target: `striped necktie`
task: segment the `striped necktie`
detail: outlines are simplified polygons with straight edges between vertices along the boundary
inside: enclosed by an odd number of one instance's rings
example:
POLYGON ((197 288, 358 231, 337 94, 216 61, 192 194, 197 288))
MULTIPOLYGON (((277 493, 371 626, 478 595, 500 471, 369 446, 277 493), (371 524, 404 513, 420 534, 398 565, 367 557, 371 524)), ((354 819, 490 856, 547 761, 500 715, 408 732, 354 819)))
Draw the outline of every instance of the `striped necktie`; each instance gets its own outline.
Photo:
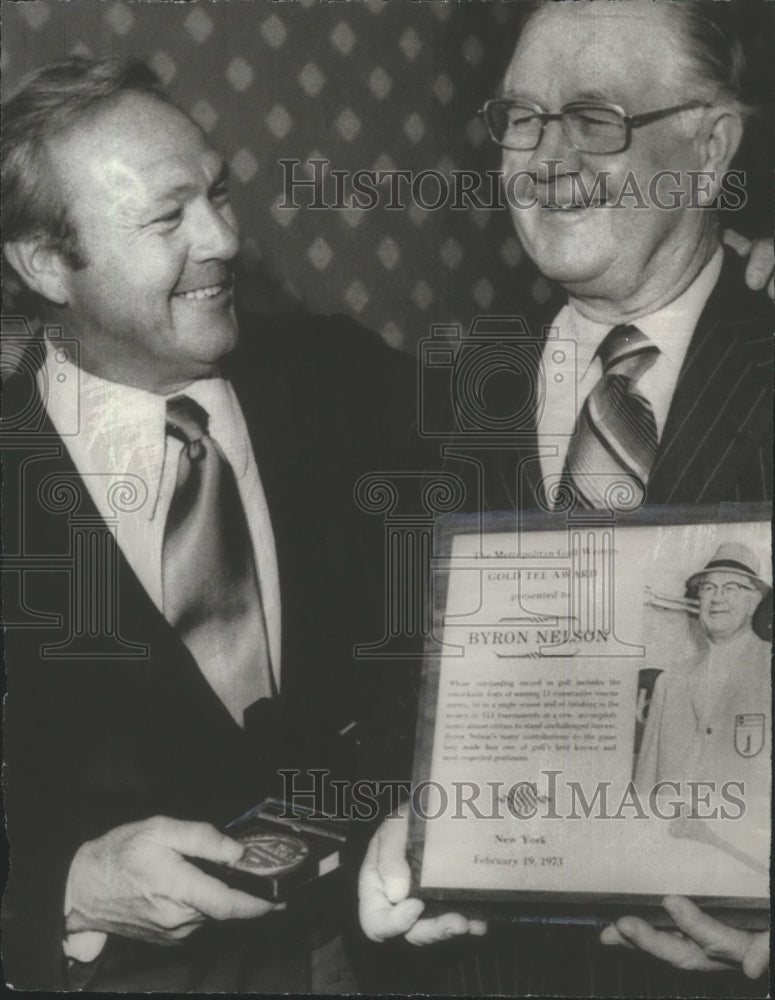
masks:
POLYGON ((177 479, 165 526, 162 557, 163 606, 166 619, 174 626, 194 657, 203 675, 238 724, 244 727, 244 711, 260 698, 272 696, 272 682, 265 624, 249 529, 233 470, 217 442, 208 433, 208 413, 188 396, 178 396, 167 401, 167 434, 184 442, 178 462, 177 479))
POLYGON ((576 432, 569 445, 562 477, 563 486, 570 488, 580 507, 597 509, 618 508, 631 509, 641 505, 645 499, 647 483, 656 453, 658 438, 652 405, 637 389, 637 381, 656 361, 659 351, 638 328, 629 324, 613 327, 597 350, 603 369, 603 374, 586 399, 579 418, 576 432))

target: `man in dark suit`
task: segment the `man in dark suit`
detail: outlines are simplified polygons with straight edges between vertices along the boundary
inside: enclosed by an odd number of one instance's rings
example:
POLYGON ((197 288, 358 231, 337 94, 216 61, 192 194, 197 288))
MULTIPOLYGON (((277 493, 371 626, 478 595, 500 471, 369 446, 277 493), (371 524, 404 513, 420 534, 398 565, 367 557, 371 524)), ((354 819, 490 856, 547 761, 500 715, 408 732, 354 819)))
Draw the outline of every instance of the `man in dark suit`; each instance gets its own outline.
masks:
MULTIPOLYGON (((492 509, 561 509, 764 500, 771 498, 772 408, 771 306, 745 289, 740 263, 722 250, 714 204, 742 137, 746 110, 744 52, 711 4, 663 5, 636 1, 628 4, 541 4, 531 8, 499 95, 483 109, 491 136, 503 149, 504 186, 520 242, 544 275, 561 285, 567 301, 542 319, 558 331, 560 340, 519 344, 519 358, 533 357, 526 370, 542 374, 535 409, 515 426, 513 440, 488 442, 488 427, 453 449, 455 459, 474 471, 472 497, 492 509), (562 341, 577 346, 577 367, 570 370, 562 341)), ((471 953, 463 992, 543 992, 575 995, 660 992, 643 978, 654 970, 641 964, 628 970, 590 960, 591 928, 540 929, 497 934, 499 944, 461 947, 471 953)), ((408 896, 408 871, 401 861, 402 825, 388 821, 373 842, 362 871, 362 926, 377 941, 402 933, 413 943, 430 943, 457 934, 482 933, 482 925, 454 913, 418 920, 421 910, 408 896)), ((755 979, 766 969, 766 940, 710 920, 684 899, 669 908, 685 938, 660 934, 626 918, 604 935, 605 943, 636 946, 683 969, 740 969, 755 979)), ((525 411, 504 378, 500 387, 476 387, 499 417, 525 411)), ((664 988, 694 994, 699 981, 688 979, 664 988)), ((462 987, 452 974, 442 991, 462 987)), ((718 979, 722 993, 741 987, 718 979)))
MULTIPOLYGON (((771 495, 772 469, 771 426, 771 304, 764 295, 746 286, 744 262, 729 248, 724 246, 720 272, 693 330, 675 386, 668 404, 642 502, 681 504, 768 500, 771 495)), ((565 450, 570 438, 543 436, 540 423, 524 430, 516 447, 492 447, 479 473, 487 509, 554 508, 551 490, 559 488, 565 450), (548 456, 553 465, 545 466, 542 456, 548 456)), ((535 347, 534 365, 538 368, 544 364, 535 347)), ((545 323, 554 327, 555 321, 547 317, 545 323)))
POLYGON ((412 379, 400 356, 347 320, 306 322, 234 317, 231 266, 238 248, 236 221, 228 199, 225 163, 196 124, 166 98, 144 65, 73 59, 41 69, 4 107, 3 230, 6 277, 45 333, 7 339, 4 361, 18 369, 4 385, 4 511, 6 658, 5 802, 12 868, 2 910, 5 981, 23 989, 305 992, 315 987, 316 948, 338 932, 337 895, 332 887, 284 909, 232 888, 196 867, 191 858, 232 864, 244 849, 218 829, 266 796, 284 792, 279 768, 329 768, 341 777, 367 776, 380 737, 399 730, 400 694, 373 669, 365 679, 352 663, 353 639, 374 633, 381 604, 368 558, 383 546, 357 518, 351 487, 359 475, 403 447, 412 379))
POLYGON ((669 14, 640 5, 624 10, 537 7, 528 19, 498 97, 485 105, 484 116, 493 139, 502 147, 505 184, 515 228, 526 251, 545 276, 561 284, 566 299, 541 318, 577 347, 575 380, 548 341, 538 362, 545 375, 545 391, 522 465, 503 457, 489 502, 494 508, 521 493, 519 506, 553 506, 552 491, 564 487, 582 507, 601 506, 605 486, 614 480, 631 483, 634 503, 696 503, 766 499, 771 496, 771 310, 765 298, 747 291, 740 261, 720 244, 715 202, 725 203, 725 174, 740 144, 750 100, 744 52, 733 31, 744 10, 714 11, 702 4, 669 14), (609 359, 609 335, 629 337, 630 350, 646 352, 639 369, 631 371, 609 359), (682 68, 678 87, 657 72, 654 54, 661 45, 682 68), (637 423, 637 439, 631 441, 606 410, 620 408, 637 423), (613 398, 604 377, 630 384, 624 396, 613 398), (582 31, 585 50, 576 48, 582 31))

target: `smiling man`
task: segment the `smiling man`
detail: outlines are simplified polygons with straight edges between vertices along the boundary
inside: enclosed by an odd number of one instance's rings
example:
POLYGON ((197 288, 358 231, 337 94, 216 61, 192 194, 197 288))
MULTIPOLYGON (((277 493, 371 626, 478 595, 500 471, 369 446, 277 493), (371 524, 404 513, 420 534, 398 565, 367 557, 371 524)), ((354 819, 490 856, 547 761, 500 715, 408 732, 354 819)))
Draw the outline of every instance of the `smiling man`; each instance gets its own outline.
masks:
POLYGON ((16 559, 6 590, 5 801, 12 870, 3 906, 3 961, 7 982, 29 989, 303 992, 317 989, 318 946, 336 950, 334 892, 280 909, 204 873, 192 859, 234 864, 243 846, 218 831, 268 795, 281 793, 280 767, 353 769, 393 725, 390 688, 368 677, 380 715, 368 719, 351 655, 355 623, 369 635, 381 610, 367 555, 383 546, 357 518, 350 491, 359 474, 382 462, 410 421, 411 366, 378 339, 343 319, 297 322, 236 316, 232 299, 233 265, 239 242, 223 159, 196 124, 167 99, 144 64, 73 58, 34 73, 3 108, 3 277, 36 335, 3 344, 18 370, 4 385, 4 542, 16 559))
MULTIPOLYGON (((555 370, 551 343, 545 348, 546 390, 536 421, 536 460, 526 466, 530 485, 542 505, 569 491, 583 507, 604 507, 614 483, 625 483, 630 505, 765 499, 771 495, 771 311, 766 298, 747 291, 739 260, 721 246, 715 202, 725 190, 725 175, 739 146, 749 112, 745 51, 732 30, 741 9, 718 12, 713 4, 636 3, 538 4, 528 16, 498 97, 485 105, 484 114, 491 136, 502 148, 504 180, 514 225, 523 247, 545 276, 563 286, 568 304, 545 320, 577 345, 577 380, 550 376, 555 370)), ((514 469, 502 469, 508 496, 497 498, 501 506, 517 495, 514 469)))
POLYGON ((65 308, 70 329, 77 330, 82 343, 81 366, 93 375, 160 394, 173 393, 194 380, 215 374, 219 360, 237 345, 237 331, 231 300, 231 267, 239 246, 237 224, 228 199, 226 163, 207 141, 200 129, 171 105, 140 94, 128 94, 87 123, 49 140, 52 182, 67 195, 68 220, 76 234, 83 266, 69 267, 57 254, 29 254, 29 245, 12 239, 5 254, 20 275, 36 282, 45 298, 65 308), (137 142, 144 131, 158 137, 154 144, 137 142))
MULTIPOLYGON (((544 276, 561 286, 565 303, 542 318, 578 351, 573 379, 554 339, 540 345, 543 365, 538 404, 511 446, 492 446, 483 427, 484 505, 495 510, 610 507, 770 500, 772 495, 772 310, 766 296, 747 290, 742 265, 721 243, 715 204, 749 118, 746 53, 734 23, 745 17, 745 5, 644 0, 546 3, 531 3, 497 97, 482 109, 491 137, 502 149, 504 187, 517 236, 544 276)), ((752 988, 742 977, 761 978, 768 961, 766 936, 735 930, 702 914, 686 899, 669 910, 685 937, 653 931, 629 935, 607 927, 602 942, 631 948, 623 956, 602 952, 593 926, 492 926, 482 944, 466 941, 453 961, 425 959, 429 977, 420 991, 569 995, 691 995, 767 989, 762 981, 752 988), (712 984, 696 971, 730 972, 712 984), (686 975, 656 965, 650 955, 664 959, 686 975), (650 953, 647 959, 632 953, 632 945, 650 953)), ((455 912, 423 918, 423 902, 410 897, 410 870, 405 861, 406 824, 388 819, 374 837, 361 872, 361 925, 374 941, 402 935, 414 944, 431 944, 458 935, 484 935, 484 923, 455 912)), ((510 399, 504 412, 519 413, 521 400, 510 399)))
POLYGON ((503 103, 492 108, 488 117, 503 148, 504 175, 525 171, 534 175, 528 187, 536 201, 531 208, 512 207, 512 220, 526 250, 545 276, 561 282, 584 316, 602 322, 621 322, 648 314, 680 295, 707 263, 718 245, 714 215, 686 208, 699 200, 689 172, 709 172, 708 192, 700 201, 708 207, 743 134, 740 110, 730 94, 713 106, 708 86, 696 76, 672 15, 662 5, 653 15, 637 3, 624 9, 593 4, 581 11, 561 5, 555 10, 540 9, 526 26, 503 82, 503 103), (647 205, 654 178, 670 170, 673 199, 647 205))
POLYGON ((647 793, 659 781, 711 780, 720 784, 726 781, 743 782, 750 812, 756 799, 768 802, 770 765, 769 736, 771 729, 770 646, 753 629, 754 613, 761 602, 769 597, 771 590, 759 574, 758 558, 745 544, 729 542, 720 545, 705 567, 687 579, 687 595, 699 600, 698 619, 708 645, 694 659, 671 668, 657 678, 636 770, 636 784, 647 793))

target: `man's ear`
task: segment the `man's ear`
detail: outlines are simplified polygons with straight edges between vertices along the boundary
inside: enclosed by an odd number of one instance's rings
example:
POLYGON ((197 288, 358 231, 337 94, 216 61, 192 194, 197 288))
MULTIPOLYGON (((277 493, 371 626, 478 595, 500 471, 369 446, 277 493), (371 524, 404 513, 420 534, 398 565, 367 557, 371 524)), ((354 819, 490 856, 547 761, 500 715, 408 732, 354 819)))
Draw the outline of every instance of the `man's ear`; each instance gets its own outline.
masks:
POLYGON ((61 306, 68 304, 68 281, 69 269, 58 251, 48 246, 39 239, 32 238, 28 240, 9 241, 4 244, 3 251, 5 258, 29 288, 51 302, 61 306))
POLYGON ((718 195, 723 177, 740 145, 744 129, 742 117, 738 111, 730 108, 724 108, 717 112, 712 110, 708 113, 714 115, 708 124, 703 143, 703 169, 713 176, 713 180, 709 186, 710 202, 718 195))

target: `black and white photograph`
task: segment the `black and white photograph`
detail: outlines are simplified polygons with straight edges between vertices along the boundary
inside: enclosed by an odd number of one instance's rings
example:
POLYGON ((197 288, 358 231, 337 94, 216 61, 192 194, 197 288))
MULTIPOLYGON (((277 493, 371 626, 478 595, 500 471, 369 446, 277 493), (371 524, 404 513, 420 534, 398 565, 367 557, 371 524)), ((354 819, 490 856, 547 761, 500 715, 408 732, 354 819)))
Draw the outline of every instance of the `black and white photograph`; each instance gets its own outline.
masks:
POLYGON ((660 921, 660 900, 669 893, 690 896, 710 909, 745 910, 736 921, 761 927, 768 905, 770 830, 770 643, 754 631, 754 615, 770 594, 769 519, 753 519, 745 506, 730 505, 733 520, 703 521, 702 508, 662 508, 659 524, 644 515, 581 531, 524 516, 521 539, 506 531, 503 519, 483 534, 477 515, 445 520, 436 624, 439 642, 432 646, 423 683, 410 822, 417 892, 433 899, 520 903, 525 911, 556 902, 556 914, 610 912, 612 906, 651 907, 650 920, 660 921), (668 554, 681 551, 695 568, 685 582, 668 554), (712 552, 699 568, 695 553, 712 552), (763 570, 754 549, 767 554, 763 570))
MULTIPOLYGON (((771 729, 768 714, 770 702, 771 621, 755 620, 760 608, 767 611, 772 587, 760 575, 760 556, 744 542, 727 541, 720 543, 706 563, 686 579, 686 614, 695 619, 700 632, 699 641, 690 645, 688 653, 675 642, 668 657, 660 656, 665 668, 645 668, 658 671, 650 697, 640 715, 648 719, 635 766, 634 780, 644 787, 663 779, 675 780, 703 766, 717 782, 744 766, 743 761, 757 760, 758 774, 746 776, 746 794, 766 797, 769 793, 768 743, 771 729)), ((665 598, 651 592, 654 605, 668 608, 665 598)))
POLYGON ((2 890, 2 980, 19 991, 269 995, 761 997, 770 994, 768 910, 770 856, 773 374, 773 0, 759 0, 0 0, 2 614, 4 634, 3 799, 8 876, 2 890))

